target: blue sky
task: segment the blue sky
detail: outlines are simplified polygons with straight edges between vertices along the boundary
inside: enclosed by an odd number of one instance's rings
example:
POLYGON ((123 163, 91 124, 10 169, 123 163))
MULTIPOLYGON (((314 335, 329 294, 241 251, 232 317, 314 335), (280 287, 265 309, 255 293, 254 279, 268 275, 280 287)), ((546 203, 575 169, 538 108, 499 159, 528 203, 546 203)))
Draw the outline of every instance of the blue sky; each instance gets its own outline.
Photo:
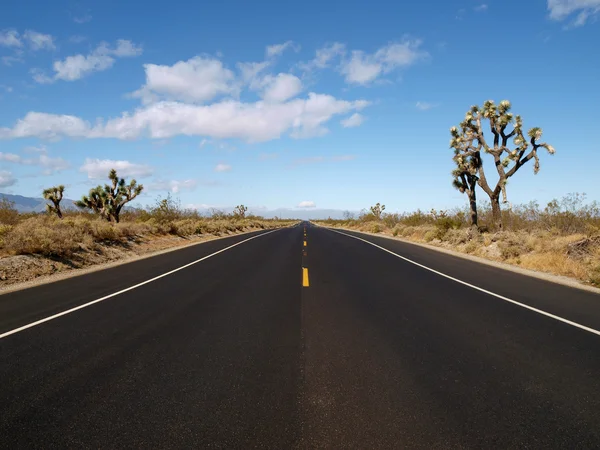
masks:
POLYGON ((471 104, 511 99, 514 112, 523 115, 525 128, 542 126, 545 140, 556 148, 556 155, 541 154, 541 172, 534 176, 532 166, 522 168, 508 185, 509 200, 515 204, 537 199, 541 204, 571 192, 586 192, 589 199, 600 200, 598 168, 599 142, 595 134, 599 88, 600 0, 473 0, 406 2, 374 1, 283 2, 111 1, 3 1, 0 10, 0 191, 38 197, 44 187, 64 183, 69 198, 77 198, 102 181, 111 166, 143 183, 147 189, 138 202, 146 205, 170 191, 185 205, 227 207, 241 203, 269 209, 307 207, 359 210, 380 201, 392 212, 466 205, 466 198, 451 187, 452 152, 448 147, 450 127, 458 124, 471 104))

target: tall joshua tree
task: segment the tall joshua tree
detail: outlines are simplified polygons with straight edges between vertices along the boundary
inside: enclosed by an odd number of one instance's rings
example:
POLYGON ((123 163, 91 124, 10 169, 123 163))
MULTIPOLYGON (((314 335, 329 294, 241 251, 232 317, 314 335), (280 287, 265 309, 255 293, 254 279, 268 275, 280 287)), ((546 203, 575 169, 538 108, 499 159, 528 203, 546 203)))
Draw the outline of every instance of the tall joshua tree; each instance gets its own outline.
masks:
POLYGON ((500 193, 504 204, 507 203, 506 183, 523 165, 534 159, 534 174, 538 173, 540 166, 538 152, 539 147, 545 148, 552 155, 556 150, 550 145, 541 141, 542 129, 538 127, 531 128, 528 132, 529 142, 522 132, 523 125, 521 116, 511 114, 511 103, 505 99, 498 106, 491 100, 487 100, 482 107, 472 106, 459 126, 450 128, 451 136, 450 147, 454 149, 453 159, 457 166, 453 173, 453 185, 463 193, 467 193, 471 207, 471 223, 477 225, 477 215, 475 189, 476 182, 490 198, 494 225, 498 228, 502 228, 502 221, 500 205, 500 193), (493 189, 487 180, 482 160, 482 152, 492 155, 499 178, 493 189), (482 124, 483 120, 488 120, 493 141, 491 146, 485 138, 482 124), (512 137, 514 146, 508 143, 512 137))
POLYGON ((241 205, 236 206, 233 212, 234 216, 238 218, 244 219, 248 210, 248 208, 244 205, 243 204, 241 205))
POLYGON ((83 196, 81 200, 75 203, 78 207, 91 210, 98 214, 102 217, 109 221, 113 220, 118 224, 120 217, 120 213, 125 204, 131 201, 139 195, 143 189, 143 185, 138 185, 135 179, 131 180, 129 184, 126 183, 124 178, 119 178, 115 169, 111 169, 108 176, 111 183, 91 189, 88 196, 83 196))
POLYGON ((380 220, 383 212, 385 209, 385 205, 380 205, 382 204, 378 203, 377 204, 371 207, 370 208, 370 212, 374 215, 377 220, 380 220))
POLYGON ((49 204, 46 204, 47 211, 50 213, 56 213, 57 217, 62 219, 63 215, 61 209, 60 203, 63 197, 63 193, 65 188, 62 184, 58 186, 52 187, 44 190, 43 195, 44 199, 51 201, 53 205, 49 204))

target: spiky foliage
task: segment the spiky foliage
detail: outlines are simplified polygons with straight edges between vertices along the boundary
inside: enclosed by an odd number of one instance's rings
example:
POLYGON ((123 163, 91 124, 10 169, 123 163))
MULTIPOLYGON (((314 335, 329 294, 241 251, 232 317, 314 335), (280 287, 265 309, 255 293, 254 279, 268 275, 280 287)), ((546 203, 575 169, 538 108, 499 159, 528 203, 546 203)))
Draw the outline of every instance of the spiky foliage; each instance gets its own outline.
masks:
POLYGON ((248 209, 245 205, 241 204, 241 205, 236 206, 233 212, 233 215, 237 218, 244 219, 248 210, 248 209))
POLYGON ((110 183, 91 189, 88 196, 83 196, 81 200, 75 203, 78 207, 92 210, 94 212, 99 214, 109 221, 114 220, 117 224, 119 221, 120 213, 125 204, 131 201, 139 195, 143 189, 143 185, 138 185, 135 179, 131 180, 129 184, 126 183, 124 178, 119 178, 115 169, 111 169, 108 176, 110 183))
POLYGON ((380 205, 382 204, 378 203, 375 205, 370 207, 370 212, 374 215, 377 220, 381 220, 381 218, 382 214, 385 209, 385 205, 380 205))
POLYGON ((482 107, 474 106, 466 113, 465 118, 457 127, 452 127, 450 131, 451 135, 450 147, 454 149, 455 154, 453 159, 457 166, 453 173, 453 185, 462 192, 468 193, 472 190, 474 195, 475 186, 474 181, 482 188, 490 198, 494 215, 494 220, 497 226, 502 227, 499 200, 501 194, 504 203, 508 202, 506 190, 507 181, 524 165, 534 159, 534 174, 538 173, 540 166, 538 152, 540 147, 544 148, 551 154, 555 154, 555 149, 550 145, 544 142, 540 142, 542 135, 542 129, 537 127, 531 128, 528 132, 528 140, 523 133, 523 122, 521 116, 511 113, 511 103, 505 99, 496 106, 495 101, 489 100, 484 103, 482 107), (492 188, 488 183, 482 161, 482 152, 492 156, 499 176, 496 186, 492 188), (484 119, 488 121, 493 140, 491 144, 486 140, 482 123, 484 119))
POLYGON ((43 190, 43 198, 52 202, 52 204, 46 204, 46 208, 48 212, 56 214, 58 218, 62 218, 63 216, 61 208, 60 203, 62 199, 65 188, 63 185, 53 187, 43 190))

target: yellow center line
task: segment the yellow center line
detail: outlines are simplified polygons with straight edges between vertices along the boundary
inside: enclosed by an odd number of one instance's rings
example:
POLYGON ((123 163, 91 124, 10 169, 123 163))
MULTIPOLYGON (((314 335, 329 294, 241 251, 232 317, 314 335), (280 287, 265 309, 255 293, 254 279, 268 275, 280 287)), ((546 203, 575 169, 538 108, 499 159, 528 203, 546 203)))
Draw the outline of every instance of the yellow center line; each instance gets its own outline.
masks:
POLYGON ((306 247, 307 246, 307 242, 305 239, 303 246, 306 247))
POLYGON ((308 268, 304 268, 303 266, 303 287, 309 287, 309 281, 308 268))

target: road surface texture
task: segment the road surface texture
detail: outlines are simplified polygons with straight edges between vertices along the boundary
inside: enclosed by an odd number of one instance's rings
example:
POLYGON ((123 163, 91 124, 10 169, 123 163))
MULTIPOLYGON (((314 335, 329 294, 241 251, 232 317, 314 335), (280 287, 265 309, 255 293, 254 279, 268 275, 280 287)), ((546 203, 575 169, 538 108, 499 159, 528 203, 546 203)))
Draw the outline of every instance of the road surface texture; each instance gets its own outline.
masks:
POLYGON ((291 228, 231 237, 109 269, 0 296, 0 448, 238 448, 303 449, 448 448, 600 448, 600 334, 600 296, 400 242, 348 232, 338 232, 304 223, 291 228))

